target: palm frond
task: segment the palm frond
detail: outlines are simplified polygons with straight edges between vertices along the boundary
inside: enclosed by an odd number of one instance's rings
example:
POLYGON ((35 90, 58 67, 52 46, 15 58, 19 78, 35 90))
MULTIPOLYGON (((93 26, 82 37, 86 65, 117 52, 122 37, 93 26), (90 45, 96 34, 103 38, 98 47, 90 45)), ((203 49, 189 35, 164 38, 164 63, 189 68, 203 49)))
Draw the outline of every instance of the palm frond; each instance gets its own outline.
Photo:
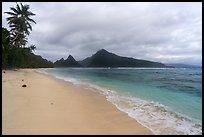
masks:
POLYGON ((16 9, 12 7, 10 9, 15 13, 19 14, 19 11, 16 9))
POLYGON ((16 8, 18 12, 19 15, 21 11, 21 10, 19 5, 17 4, 16 8))
POLYGON ((29 16, 33 16, 37 14, 31 13, 33 12, 28 11, 27 15, 29 16))
POLYGON ((27 23, 29 29, 32 31, 32 25, 31 27, 30 23, 27 23))
POLYGON ((5 19, 9 22, 13 22, 15 19, 15 17, 9 17, 5 19))
POLYGON ((12 12, 3 12, 10 15, 17 16, 17 14, 12 12))
POLYGON ((32 22, 36 24, 36 22, 32 19, 28 17, 27 16, 27 20, 32 22))

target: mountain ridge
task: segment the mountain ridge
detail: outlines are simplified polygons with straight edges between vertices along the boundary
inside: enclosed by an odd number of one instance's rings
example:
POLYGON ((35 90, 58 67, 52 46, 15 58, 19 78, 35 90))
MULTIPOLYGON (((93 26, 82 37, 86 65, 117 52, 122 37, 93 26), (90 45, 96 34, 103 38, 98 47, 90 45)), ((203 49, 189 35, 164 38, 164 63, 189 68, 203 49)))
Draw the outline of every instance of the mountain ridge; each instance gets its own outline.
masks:
POLYGON ((65 61, 62 57, 61 59, 56 61, 55 63, 54 61, 54 66, 57 67, 83 67, 72 57, 74 56, 69 55, 65 61))
POLYGON ((100 49, 102 50, 98 50, 95 54, 80 61, 76 61, 73 57, 74 56, 69 55, 65 61, 62 57, 61 59, 54 62, 54 66, 57 67, 156 67, 160 68, 163 67, 167 67, 166 65, 158 62, 149 61, 147 60, 137 59, 130 57, 126 57, 120 56, 110 52, 104 49, 100 49))
POLYGON ((135 59, 131 57, 123 57, 107 51, 108 50, 102 49, 101 49, 91 56, 84 59, 80 61, 76 61, 83 67, 168 67, 163 64, 158 62, 149 61, 147 60, 135 59))

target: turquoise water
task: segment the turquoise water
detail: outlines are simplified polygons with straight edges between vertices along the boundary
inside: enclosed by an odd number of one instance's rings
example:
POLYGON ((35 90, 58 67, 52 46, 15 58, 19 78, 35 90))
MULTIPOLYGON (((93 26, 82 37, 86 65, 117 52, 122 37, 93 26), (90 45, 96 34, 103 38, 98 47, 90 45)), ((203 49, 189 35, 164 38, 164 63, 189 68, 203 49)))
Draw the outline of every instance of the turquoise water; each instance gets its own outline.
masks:
POLYGON ((49 69, 43 72, 49 74, 61 79, 72 82, 76 84, 84 84, 91 88, 95 88, 99 90, 102 94, 106 95, 107 100, 111 102, 120 110, 126 112, 129 116, 134 118, 143 125, 150 129, 153 133, 158 134, 202 134, 202 69, 200 68, 171 68, 167 69, 145 68, 134 69, 134 68, 86 68, 55 68, 49 69))

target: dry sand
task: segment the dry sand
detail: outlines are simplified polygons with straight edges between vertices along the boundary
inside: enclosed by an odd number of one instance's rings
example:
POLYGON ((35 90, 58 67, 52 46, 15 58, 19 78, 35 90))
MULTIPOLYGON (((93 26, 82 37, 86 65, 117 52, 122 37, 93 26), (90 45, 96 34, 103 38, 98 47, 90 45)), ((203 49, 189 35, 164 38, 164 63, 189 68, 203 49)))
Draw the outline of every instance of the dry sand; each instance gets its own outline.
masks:
POLYGON ((152 132, 138 123, 133 119, 129 117, 126 113, 119 111, 116 107, 106 100, 105 96, 91 90, 85 87, 74 85, 71 83, 56 79, 50 76, 49 76, 35 72, 31 69, 21 69, 16 71, 6 70, 2 70, 2 107, 2 134, 143 134, 152 134, 152 132), (22 87, 23 83, 27 85, 27 87, 22 87))

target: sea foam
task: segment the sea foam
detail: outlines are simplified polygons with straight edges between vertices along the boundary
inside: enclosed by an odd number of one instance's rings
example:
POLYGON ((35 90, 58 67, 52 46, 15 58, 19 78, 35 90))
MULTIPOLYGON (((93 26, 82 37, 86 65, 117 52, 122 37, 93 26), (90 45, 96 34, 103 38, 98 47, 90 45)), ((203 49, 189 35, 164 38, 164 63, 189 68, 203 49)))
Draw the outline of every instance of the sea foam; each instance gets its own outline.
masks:
POLYGON ((154 134, 159 135, 165 134, 168 135, 197 135, 202 134, 202 122, 188 117, 188 116, 183 115, 172 110, 166 106, 158 102, 155 102, 151 101, 151 102, 134 97, 130 97, 122 95, 118 92, 113 90, 107 89, 106 87, 102 87, 86 81, 82 81, 74 78, 68 77, 59 76, 55 74, 49 73, 45 71, 38 71, 38 72, 51 75, 59 79, 61 79, 72 83, 76 85, 85 85, 87 88, 94 89, 93 91, 98 92, 101 94, 105 95, 107 100, 111 102, 114 105, 121 111, 127 113, 128 115, 129 116, 133 118, 142 125, 151 130, 154 134))

